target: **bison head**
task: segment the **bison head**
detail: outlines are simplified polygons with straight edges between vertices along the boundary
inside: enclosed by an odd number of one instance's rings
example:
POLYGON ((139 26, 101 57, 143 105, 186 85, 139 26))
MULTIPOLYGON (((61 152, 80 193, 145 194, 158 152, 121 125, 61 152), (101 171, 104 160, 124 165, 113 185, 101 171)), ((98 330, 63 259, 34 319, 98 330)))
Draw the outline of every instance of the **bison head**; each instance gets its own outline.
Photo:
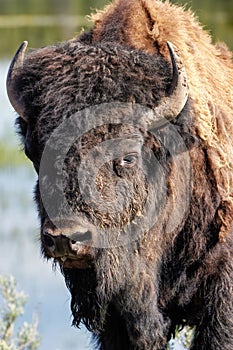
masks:
POLYGON ((95 264, 102 248, 109 248, 125 245, 136 240, 155 226, 158 219, 169 215, 162 210, 167 205, 170 188, 167 178, 171 170, 169 159, 187 146, 179 136, 177 129, 182 128, 177 121, 187 101, 188 91, 185 72, 179 57, 172 45, 168 43, 171 63, 163 57, 150 55, 143 52, 105 44, 90 45, 84 42, 71 41, 60 45, 37 50, 24 57, 27 43, 23 43, 18 50, 10 66, 7 81, 8 98, 19 115, 18 123, 25 147, 25 152, 32 162, 39 176, 39 180, 36 187, 36 195, 41 221, 41 239, 43 252, 46 257, 53 258, 66 268, 88 269, 95 264))

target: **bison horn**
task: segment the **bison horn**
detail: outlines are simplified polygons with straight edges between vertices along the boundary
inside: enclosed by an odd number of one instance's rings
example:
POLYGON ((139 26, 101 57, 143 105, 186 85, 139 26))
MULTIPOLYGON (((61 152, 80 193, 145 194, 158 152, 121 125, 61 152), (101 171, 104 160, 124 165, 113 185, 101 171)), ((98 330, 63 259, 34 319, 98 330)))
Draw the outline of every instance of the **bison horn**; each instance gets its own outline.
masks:
POLYGON ((24 56, 28 43, 27 41, 24 41, 20 46, 17 51, 10 65, 8 72, 6 85, 7 87, 7 93, 10 101, 12 105, 15 110, 21 117, 25 119, 24 112, 24 106, 21 100, 20 99, 19 93, 15 90, 14 78, 16 77, 17 73, 17 69, 23 66, 24 58, 24 56))
POLYGON ((163 99, 158 106, 154 108, 153 112, 153 116, 149 122, 149 129, 152 129, 160 127, 166 124, 177 117, 183 109, 187 101, 188 97, 188 86, 186 72, 181 60, 179 56, 176 52, 173 46, 170 42, 166 42, 170 53, 173 71, 173 77, 171 85, 168 96, 163 99))

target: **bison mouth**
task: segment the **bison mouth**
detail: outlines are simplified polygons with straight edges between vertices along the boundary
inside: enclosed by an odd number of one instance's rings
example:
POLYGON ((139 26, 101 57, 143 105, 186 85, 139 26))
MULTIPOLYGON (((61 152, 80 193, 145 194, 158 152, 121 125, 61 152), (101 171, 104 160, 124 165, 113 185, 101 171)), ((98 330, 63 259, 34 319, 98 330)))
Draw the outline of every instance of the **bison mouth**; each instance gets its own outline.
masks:
POLYGON ((53 254, 49 253, 51 254, 46 253, 47 257, 52 258, 53 258, 55 263, 59 263, 59 265, 65 268, 76 269, 87 269, 92 267, 93 266, 94 256, 94 252, 93 248, 84 245, 80 245, 76 250, 65 251, 64 253, 60 252, 60 254, 56 251, 57 252, 53 254))
POLYGON ((76 269, 87 269, 92 267, 93 263, 92 257, 84 255, 81 255, 76 257, 65 256, 57 258, 55 258, 55 262, 58 262, 60 266, 71 269, 75 268, 76 269))

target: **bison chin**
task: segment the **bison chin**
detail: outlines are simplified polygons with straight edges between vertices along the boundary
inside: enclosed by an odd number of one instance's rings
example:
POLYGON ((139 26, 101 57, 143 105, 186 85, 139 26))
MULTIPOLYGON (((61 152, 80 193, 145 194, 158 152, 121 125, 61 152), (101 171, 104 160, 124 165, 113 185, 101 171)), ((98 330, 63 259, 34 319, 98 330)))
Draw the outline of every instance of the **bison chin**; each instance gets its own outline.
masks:
MULTIPOLYGON (((139 273, 140 267, 133 257, 135 251, 138 247, 138 243, 132 242, 130 246, 125 246, 108 249, 96 249, 96 254, 98 257, 93 265, 88 269, 70 269, 61 264, 61 271, 64 276, 67 286, 71 294, 71 307, 73 318, 73 325, 77 327, 82 323, 91 331, 97 334, 105 329, 107 317, 109 311, 113 305, 120 305, 123 301, 122 291, 131 289, 132 277, 136 283, 141 284, 139 273)), ((134 293, 133 290, 128 294, 130 307, 134 308, 134 293)), ((125 304, 120 307, 127 309, 128 306, 125 304)), ((141 302, 138 296, 137 303, 141 302)))
POLYGON ((71 302, 71 307, 73 318, 73 326, 79 327, 82 322, 89 331, 97 332, 104 328, 104 322, 108 307, 108 303, 99 296, 96 289, 97 287, 97 279, 96 274, 94 268, 86 269, 85 270, 79 269, 73 269, 67 268, 63 265, 61 265, 61 271, 65 278, 66 285, 70 291, 72 297, 71 302))

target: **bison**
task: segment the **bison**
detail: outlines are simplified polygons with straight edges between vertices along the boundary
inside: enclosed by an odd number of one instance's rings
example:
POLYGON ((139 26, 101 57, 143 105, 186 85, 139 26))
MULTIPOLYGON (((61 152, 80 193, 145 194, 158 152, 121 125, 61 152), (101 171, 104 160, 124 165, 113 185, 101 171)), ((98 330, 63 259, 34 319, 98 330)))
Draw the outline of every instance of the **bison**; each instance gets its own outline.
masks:
POLYGON ((41 223, 41 245, 44 256, 59 266, 70 291, 73 324, 78 327, 82 322, 93 334, 96 347, 103 350, 160 350, 165 349, 176 328, 189 325, 195 329, 191 350, 229 350, 233 348, 233 243, 232 239, 233 197, 233 159, 232 138, 233 98, 232 94, 233 68, 230 52, 224 44, 212 44, 209 36, 202 28, 191 12, 159 0, 116 0, 102 11, 96 12, 92 17, 94 24, 92 29, 66 42, 25 53, 27 41, 20 46, 10 66, 7 79, 8 96, 18 115, 17 123, 25 148, 25 153, 32 162, 38 175, 35 196, 41 223))

